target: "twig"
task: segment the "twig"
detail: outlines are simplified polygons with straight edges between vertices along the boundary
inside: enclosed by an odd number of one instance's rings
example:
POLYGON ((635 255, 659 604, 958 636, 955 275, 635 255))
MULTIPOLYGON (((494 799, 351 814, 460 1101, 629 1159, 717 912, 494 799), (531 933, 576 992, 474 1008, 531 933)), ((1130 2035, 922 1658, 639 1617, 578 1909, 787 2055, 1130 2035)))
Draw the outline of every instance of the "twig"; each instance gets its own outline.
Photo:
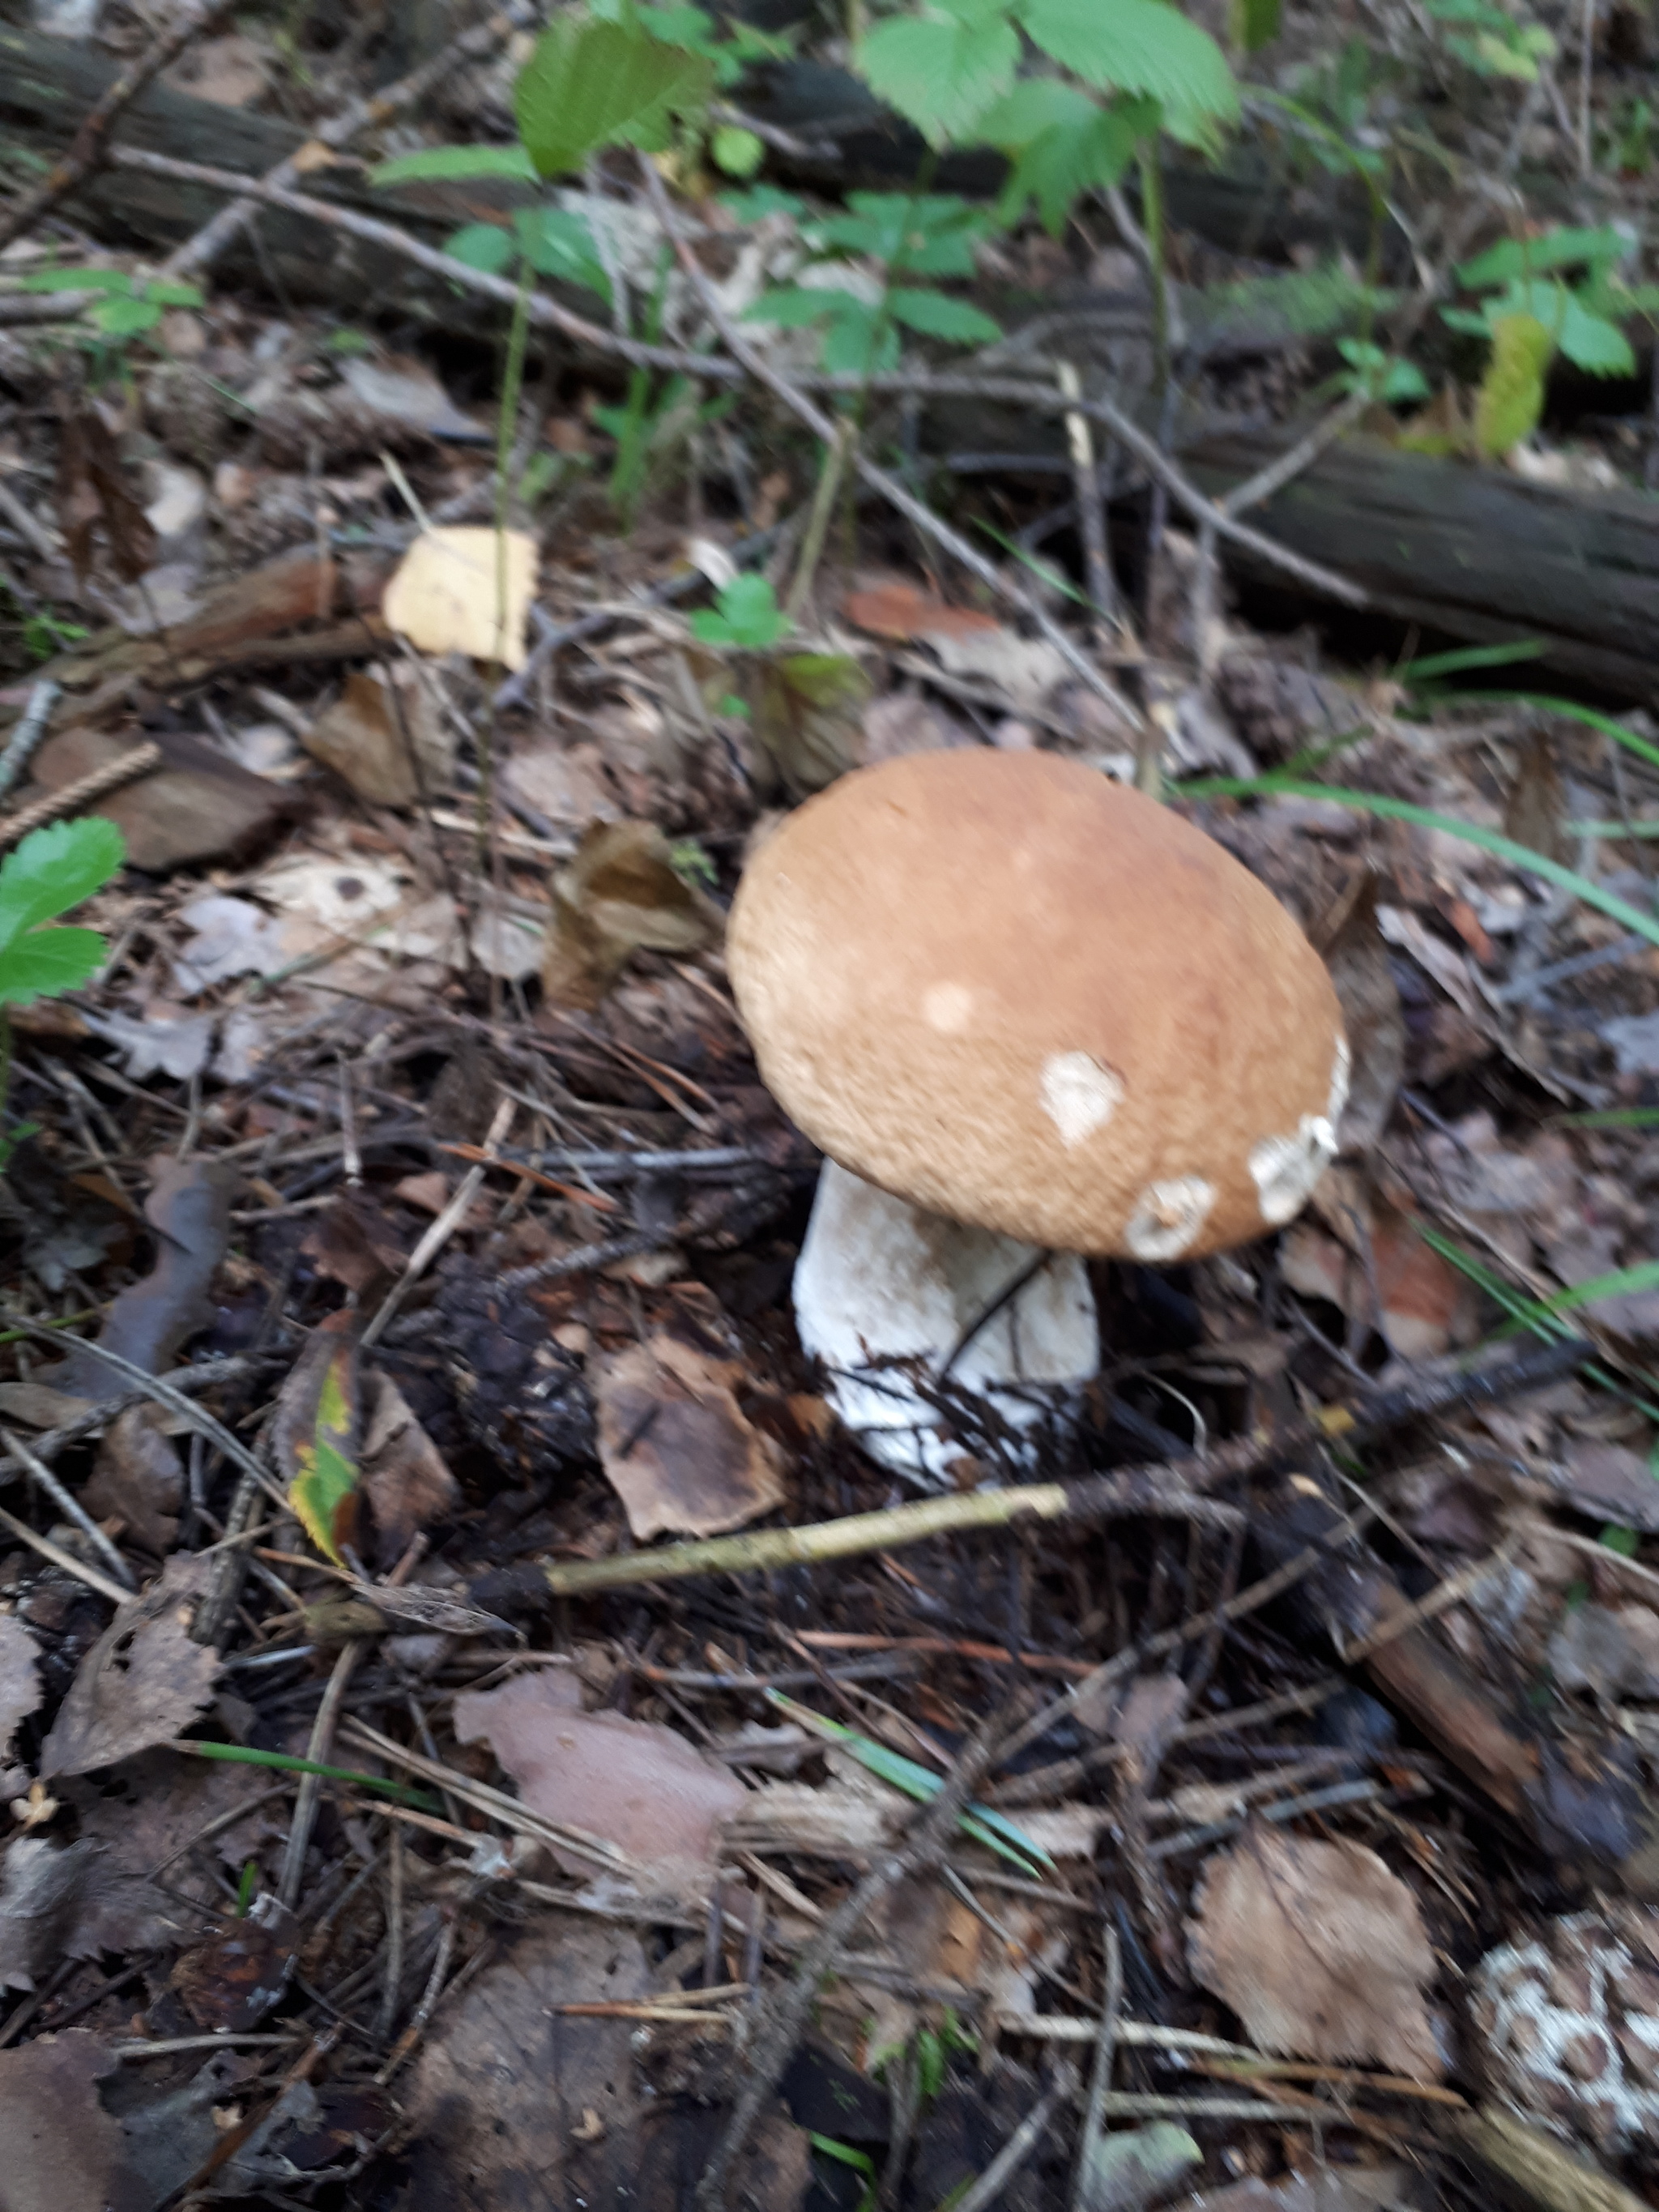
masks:
POLYGON ((687 1577, 772 1571, 892 1549, 945 1534, 1036 1520, 1068 1522, 1150 1516, 1232 1526, 1241 1518, 1240 1509, 1204 1498, 1192 1484, 1218 1482, 1259 1466, 1277 1448, 1253 1437, 1207 1455, 1116 1471, 1109 1476, 924 1498, 901 1506, 823 1522, 698 1540, 605 1559, 550 1565, 543 1571, 554 1594, 565 1597, 687 1577))
POLYGON ((115 1577, 131 1595, 135 1588, 132 1575, 116 1545, 74 1497, 63 1486, 53 1473, 15 1434, 0 1426, 0 1438, 15 1461, 20 1462, 33 1482, 44 1492, 59 1513, 81 1530, 109 1565, 115 1577))
MULTIPOLYGON (((1000 570, 897 480, 869 459, 855 442, 848 454, 859 477, 995 593, 1035 623, 1077 676, 1104 699, 1131 729, 1140 726, 1140 714, 1079 648, 1071 637, 1020 584, 1000 570)), ((758 352, 733 320, 683 232, 660 175, 650 160, 641 153, 637 163, 655 214, 710 321, 735 362, 775 396, 828 449, 839 444, 838 426, 814 401, 758 352)))
POLYGON ((80 811, 99 799, 151 772, 161 763, 161 746, 149 740, 131 751, 100 766, 59 790, 49 793, 0 824, 0 850, 6 850, 37 828, 80 811))
MULTIPOLYGON (((470 1169, 445 1208, 424 1234, 360 1340, 360 1348, 366 1350, 378 1340, 410 1291, 465 1217, 483 1184, 488 1167, 480 1165, 470 1169)), ((485 1151, 489 1152, 506 1134, 517 1108, 511 1097, 500 1100, 485 1139, 485 1151)))
POLYGON ((132 1593, 40 1534, 4 1509, 0 1507, 0 1527, 53 1564, 118 1606, 126 1602, 132 1593))
MULTIPOLYGON (((1087 416, 1073 407, 1064 418, 1073 476, 1076 499, 1085 554, 1089 593, 1103 630, 1108 631, 1117 612, 1117 595, 1109 554, 1104 505, 1091 424, 1087 416)), ((1073 362, 1058 359, 1054 364, 1055 380, 1062 392, 1073 401, 1082 397, 1082 383, 1073 362)), ((1111 643, 1109 635, 1103 635, 1102 643, 1111 643)))
MULTIPOLYGON (((449 79, 462 61, 486 58, 502 44, 520 18, 520 10, 509 9, 495 12, 453 40, 441 52, 398 82, 368 98, 353 100, 340 113, 321 125, 302 149, 269 171, 261 182, 281 189, 307 173, 299 156, 317 145, 337 152, 361 131, 380 125, 417 101, 434 85, 449 79)), ((254 217, 260 202, 250 192, 220 210, 161 264, 163 276, 185 278, 208 267, 254 217)))
POLYGON ((185 50, 193 39, 228 9, 229 0, 196 0, 196 5, 186 5, 132 64, 118 75, 82 119, 69 148, 35 188, 7 214, 0 216, 0 250, 27 233, 82 181, 99 161, 112 125, 137 96, 185 50))
POLYGON ((1095 2199, 1094 2171, 1103 2130, 1102 2124, 1106 2097, 1109 2094, 1122 1998, 1121 1952, 1115 1929, 1108 1920, 1103 1927, 1104 1984, 1088 2096, 1080 2131, 1072 2190, 1073 2212, 1083 2212, 1095 2199))
POLYGON ((72 322, 94 303, 107 295, 100 292, 84 290, 58 292, 39 296, 31 295, 0 295, 0 327, 72 322))
MULTIPOLYGON (((1213 517, 1218 534, 1319 592, 1355 607, 1369 605, 1368 594, 1349 580, 1224 514, 1132 418, 1103 397, 1073 401, 1055 386, 1031 380, 901 372, 870 376, 800 374, 787 387, 799 398, 808 392, 894 394, 933 398, 1001 400, 1062 416, 1073 410, 1106 426, 1182 507, 1196 520, 1213 517)), ((309 218, 404 258, 443 279, 512 310, 519 297, 515 284, 453 258, 386 222, 236 173, 129 148, 117 148, 109 155, 112 164, 249 198, 309 218)), ((742 355, 733 360, 620 337, 538 291, 527 301, 530 320, 585 348, 644 367, 724 384, 738 384, 747 373, 742 355)), ((863 479, 945 544, 944 525, 884 472, 865 461, 859 469, 863 479)), ((1000 595, 1007 596, 1006 580, 952 532, 948 549, 978 576, 988 574, 1000 595)))
POLYGON ((52 710, 62 693, 62 687, 54 681, 44 678, 34 685, 21 714, 13 726, 0 757, 0 796, 3 796, 25 768, 45 732, 52 710))
POLYGON ((938 1863, 951 1845, 958 1815, 988 1767, 1016 1700, 1010 1699, 982 1724, 965 1747, 955 1768, 896 1850, 883 1856, 823 1922, 798 1958, 791 1982, 769 2004, 751 2051, 747 2078, 736 2102, 730 2123, 700 2180, 694 2202, 696 2212, 715 2212, 725 2203, 728 2180, 819 1997, 823 1978, 866 1915, 900 1882, 938 1863))

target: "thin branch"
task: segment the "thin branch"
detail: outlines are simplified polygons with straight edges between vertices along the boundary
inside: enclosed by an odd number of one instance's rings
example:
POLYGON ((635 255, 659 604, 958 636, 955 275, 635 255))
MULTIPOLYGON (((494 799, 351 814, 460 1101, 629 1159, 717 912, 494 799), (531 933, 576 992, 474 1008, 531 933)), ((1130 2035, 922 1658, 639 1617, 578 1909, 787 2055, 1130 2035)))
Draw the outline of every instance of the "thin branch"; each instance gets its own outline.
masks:
MULTIPOLYGON (((870 393, 1002 401, 1063 416, 1072 411, 1103 424, 1195 521, 1212 520, 1218 537, 1254 554, 1315 591, 1354 606, 1369 605, 1366 592, 1347 579, 1228 515, 1196 487, 1132 417, 1103 397, 1072 399, 1056 387, 1034 380, 902 372, 870 377, 799 374, 788 387, 797 399, 807 393, 870 393)), ((122 147, 111 152, 112 164, 240 195, 300 215, 405 258, 434 276, 513 309, 518 287, 506 279, 473 269, 376 217, 229 171, 122 147)), ((529 298, 530 320, 579 346, 640 366, 732 386, 743 382, 746 373, 743 355, 733 360, 622 337, 574 313, 544 293, 529 298)), ((928 510, 884 472, 864 462, 859 474, 934 535, 945 529, 928 510)), ((951 532, 951 544, 975 574, 988 574, 1000 594, 1006 594, 1003 579, 951 532)), ((1067 640, 1067 659, 1077 653, 1067 640)))
POLYGON ((0 220, 0 250, 27 233, 83 181, 104 155, 109 132, 123 112, 161 71, 169 66, 201 31, 227 12, 231 0, 199 0, 185 9, 129 67, 119 74, 83 118, 68 149, 32 191, 0 220))

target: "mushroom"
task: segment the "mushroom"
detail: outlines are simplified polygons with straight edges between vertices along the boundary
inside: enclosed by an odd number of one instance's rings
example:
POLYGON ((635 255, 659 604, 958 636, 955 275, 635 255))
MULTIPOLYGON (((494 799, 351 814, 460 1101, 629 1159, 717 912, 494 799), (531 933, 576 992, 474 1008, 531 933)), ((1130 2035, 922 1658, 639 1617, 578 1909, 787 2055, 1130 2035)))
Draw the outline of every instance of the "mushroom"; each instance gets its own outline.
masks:
POLYGON ((732 915, 727 951, 734 994, 764 1081, 827 1158, 793 1285, 801 1341, 834 1371, 836 1407, 870 1450, 903 1474, 939 1480, 956 1457, 933 1405, 895 1363, 937 1378, 970 1329, 951 1376, 985 1395, 1015 1428, 1030 1428, 1046 1409, 1041 1385, 1080 1385, 1098 1368, 1098 1332, 1082 1255, 1167 1264, 1249 1241, 1294 1217, 1334 1153, 1350 1066, 1340 1007, 1324 965, 1272 893, 1217 844, 1177 815, 1076 761, 984 749, 907 756, 848 775, 787 817, 749 860, 732 915))

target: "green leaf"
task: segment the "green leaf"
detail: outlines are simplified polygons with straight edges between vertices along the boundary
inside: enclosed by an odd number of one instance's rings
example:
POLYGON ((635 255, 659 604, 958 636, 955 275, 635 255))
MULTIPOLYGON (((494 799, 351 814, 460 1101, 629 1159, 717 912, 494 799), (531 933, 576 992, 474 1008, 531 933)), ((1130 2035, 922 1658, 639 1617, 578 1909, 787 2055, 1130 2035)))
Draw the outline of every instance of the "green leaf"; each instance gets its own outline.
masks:
POLYGON ((1632 377, 1638 370, 1634 350, 1617 325, 1589 311, 1574 294, 1568 293, 1559 335, 1561 353, 1584 374, 1599 376, 1632 377))
POLYGON ((1614 1523, 1609 1523, 1603 1528, 1599 1540, 1603 1547, 1626 1559, 1635 1559, 1639 1547, 1640 1538, 1637 1530, 1614 1523))
POLYGON ((370 182, 380 188, 415 181, 461 181, 500 178, 533 182, 537 173, 523 144, 501 146, 454 146, 434 148, 392 159, 370 170, 370 182))
POLYGON ((969 302, 929 289, 895 288, 888 294, 888 310, 896 321, 921 334, 957 343, 981 344, 993 343, 1002 335, 1000 325, 969 302))
POLYGON ((724 174, 747 180, 757 172, 764 157, 764 143, 752 131, 738 126, 726 125, 716 130, 709 145, 714 163, 724 174))
POLYGON ((808 327, 830 316, 856 312, 872 318, 875 311, 870 303, 845 290, 826 287, 790 287, 764 293, 744 311, 742 320, 768 323, 787 328, 808 327))
POLYGON ((935 148, 969 137, 986 108, 1012 83, 1018 59, 1018 38, 1012 24, 1000 14, 988 14, 971 22, 933 15, 893 18, 877 25, 858 45, 854 64, 873 92, 916 126, 935 148))
POLYGON ((1240 110, 1237 85, 1222 50, 1207 33, 1160 0, 1024 0, 1024 21, 1033 40, 1060 64, 1097 88, 1139 94, 1159 101, 1168 129, 1188 143, 1200 143, 1212 136, 1215 125, 1236 121, 1240 110))
POLYGON ((498 276, 507 270, 517 257, 519 247, 512 232, 497 224, 485 222, 470 225, 453 234, 445 243, 444 250, 449 257, 483 272, 498 276))
POLYGON ((0 948, 8 945, 23 933, 72 909, 106 884, 125 864, 125 838, 113 823, 96 815, 52 824, 28 834, 0 865, 0 948))
POLYGON ((117 297, 107 298, 90 311, 90 319, 96 328, 112 337, 135 336, 155 328, 161 319, 163 310, 158 305, 137 296, 117 297))
POLYGON ((1614 264, 1631 252, 1634 240, 1624 231, 1608 224, 1593 229, 1559 227, 1534 238, 1504 240, 1458 267, 1455 273, 1460 287, 1481 291, 1516 279, 1587 264, 1614 264))
POLYGON ((58 267, 25 272, 12 279, 15 289, 28 293, 52 293, 71 290, 100 291, 111 295, 131 295, 135 283, 131 275, 125 270, 92 268, 78 269, 58 267))
POLYGON ((564 209, 545 208, 521 211, 516 222, 520 246, 538 273, 568 282, 591 291, 609 304, 611 295, 611 280, 600 259, 591 226, 582 216, 564 209))
POLYGON ((95 973, 107 952, 105 939, 96 931, 76 927, 49 927, 30 933, 0 949, 0 1004, 27 1006, 40 997, 57 994, 79 987, 95 973))
POLYGON ((806 213, 806 203, 798 196, 763 182, 747 191, 720 194, 717 202, 738 224, 755 225, 769 216, 783 216, 798 220, 806 213))
POLYGON ((1253 53, 1260 51, 1279 35, 1281 21, 1281 0, 1234 0, 1231 12, 1232 34, 1243 51, 1253 53))
POLYGON ((669 144, 673 118, 702 107, 712 87, 713 71, 707 59, 619 24, 566 16, 543 33, 514 86, 514 106, 523 141, 538 174, 550 176, 580 169, 589 155, 605 146, 623 143, 654 152, 669 144))
POLYGON ((999 204, 999 216, 1006 224, 1018 221, 1029 200, 1036 200, 1041 221, 1053 236, 1060 234, 1073 203, 1085 191, 1109 189, 1120 181, 1133 157, 1138 137, 1156 127, 1157 115, 1150 103, 1129 102, 1104 106, 1079 88, 1052 77, 1025 79, 981 119, 980 133, 1015 164, 999 204))
POLYGON ((1499 316, 1492 325, 1492 357, 1476 396, 1474 428, 1477 451, 1490 458, 1498 459, 1532 434, 1541 416, 1545 393, 1545 374, 1555 345, 1551 331, 1532 315, 1521 313, 1499 316))
POLYGON ((379 1795, 435 1812, 442 1810, 441 1802, 407 1784, 355 1770, 311 1760, 300 1756, 247 1746, 205 1741, 173 1740, 169 1748, 211 1760, 260 1766, 277 1771, 315 1776, 343 1782, 379 1795))
POLYGON ((350 1540, 351 1524, 357 1503, 359 1469, 349 1455, 356 1423, 350 1393, 356 1358, 350 1343, 343 1343, 331 1353, 323 1376, 310 1440, 296 1446, 296 1469, 288 1486, 289 1501, 313 1541, 335 1565, 344 1566, 340 1547, 350 1540))
POLYGON ((776 642, 788 632, 790 624, 778 607, 772 585, 763 575, 750 571, 738 575, 723 586, 717 594, 717 611, 702 611, 690 618, 693 633, 704 642, 732 645, 760 651, 776 642))

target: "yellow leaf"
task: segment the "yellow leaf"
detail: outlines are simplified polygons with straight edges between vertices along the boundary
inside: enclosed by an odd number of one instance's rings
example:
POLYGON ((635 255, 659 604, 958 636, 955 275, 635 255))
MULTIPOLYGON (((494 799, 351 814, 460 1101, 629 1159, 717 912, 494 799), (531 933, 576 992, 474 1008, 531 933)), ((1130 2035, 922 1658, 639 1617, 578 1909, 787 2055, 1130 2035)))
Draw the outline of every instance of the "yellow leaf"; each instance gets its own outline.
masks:
POLYGON ((345 1565, 341 1547, 352 1540, 359 1503, 359 1471, 352 1454, 356 1421, 352 1389, 356 1347, 343 1342, 331 1353, 323 1376, 311 1437, 294 1449, 295 1472, 289 1486, 289 1500, 312 1540, 335 1565, 345 1565))
POLYGON ((537 547, 528 533, 477 526, 453 526, 428 530, 412 542, 385 593, 382 610, 386 623, 423 653, 437 655, 456 651, 514 670, 524 665, 528 611, 537 581, 537 547))
POLYGON ((1545 393, 1544 375, 1554 349, 1554 338, 1544 325, 1529 314, 1516 314, 1499 317, 1493 322, 1492 357, 1476 397, 1474 417, 1475 444, 1480 454, 1498 459, 1532 433, 1541 415, 1545 393))

